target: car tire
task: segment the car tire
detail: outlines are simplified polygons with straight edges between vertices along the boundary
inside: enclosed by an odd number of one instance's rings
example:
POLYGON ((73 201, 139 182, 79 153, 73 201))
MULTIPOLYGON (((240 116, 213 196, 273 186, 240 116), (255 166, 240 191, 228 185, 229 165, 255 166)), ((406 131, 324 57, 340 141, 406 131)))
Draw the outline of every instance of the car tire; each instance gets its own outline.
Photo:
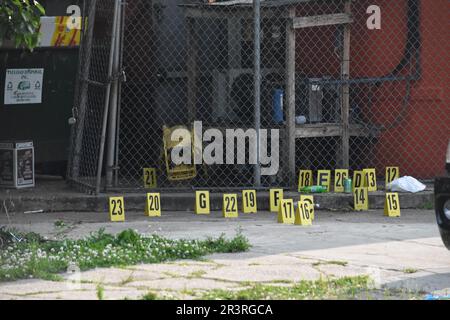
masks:
POLYGON ((449 251, 450 249, 450 231, 444 230, 445 229, 440 229, 440 232, 442 240, 445 246, 446 246, 449 251))

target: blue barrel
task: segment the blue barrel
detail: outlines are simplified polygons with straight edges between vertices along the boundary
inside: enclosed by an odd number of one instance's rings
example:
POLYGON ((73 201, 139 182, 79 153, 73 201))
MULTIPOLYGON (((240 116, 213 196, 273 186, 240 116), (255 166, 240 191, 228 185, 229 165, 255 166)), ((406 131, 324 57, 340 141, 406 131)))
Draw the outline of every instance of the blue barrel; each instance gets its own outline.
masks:
POLYGON ((279 124, 283 123, 284 120, 283 113, 284 90, 280 89, 276 89, 274 90, 273 99, 273 120, 275 124, 279 124))

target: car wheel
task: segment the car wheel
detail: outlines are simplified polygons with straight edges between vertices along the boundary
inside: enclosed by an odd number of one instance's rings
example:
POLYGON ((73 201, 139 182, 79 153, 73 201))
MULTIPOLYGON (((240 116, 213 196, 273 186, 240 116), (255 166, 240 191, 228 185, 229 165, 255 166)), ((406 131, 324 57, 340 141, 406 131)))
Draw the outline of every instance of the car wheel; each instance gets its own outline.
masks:
POLYGON ((444 230, 445 229, 440 229, 440 232, 442 240, 445 246, 450 250, 450 231, 444 230))

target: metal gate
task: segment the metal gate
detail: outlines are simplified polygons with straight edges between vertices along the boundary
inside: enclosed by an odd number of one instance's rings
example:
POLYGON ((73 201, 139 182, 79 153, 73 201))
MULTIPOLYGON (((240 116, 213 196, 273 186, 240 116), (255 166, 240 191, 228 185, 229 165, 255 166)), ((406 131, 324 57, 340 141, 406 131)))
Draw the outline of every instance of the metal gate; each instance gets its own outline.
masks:
POLYGON ((376 168, 380 178, 387 166, 400 166, 401 175, 410 175, 426 180, 443 172, 443 160, 447 142, 450 137, 447 87, 448 55, 439 43, 444 41, 445 1, 389 0, 219 0, 213 1, 191 0, 101 0, 87 2, 85 12, 89 17, 82 49, 77 123, 74 129, 70 178, 94 191, 143 189, 150 174, 156 173, 157 187, 162 190, 260 188, 272 186, 294 187, 300 169, 320 170, 376 168), (165 140, 165 135, 181 128, 186 134, 201 124, 200 136, 190 134, 192 156, 209 153, 217 161, 210 163, 201 158, 199 163, 182 167, 171 163, 174 147, 165 140), (276 174, 260 175, 264 165, 252 164, 251 157, 261 160, 261 149, 271 156, 279 154, 276 174), (268 129, 267 144, 255 138, 248 129, 268 129), (232 136, 238 130, 248 134, 244 144, 239 144, 232 136), (218 148, 211 152, 212 144, 218 148))

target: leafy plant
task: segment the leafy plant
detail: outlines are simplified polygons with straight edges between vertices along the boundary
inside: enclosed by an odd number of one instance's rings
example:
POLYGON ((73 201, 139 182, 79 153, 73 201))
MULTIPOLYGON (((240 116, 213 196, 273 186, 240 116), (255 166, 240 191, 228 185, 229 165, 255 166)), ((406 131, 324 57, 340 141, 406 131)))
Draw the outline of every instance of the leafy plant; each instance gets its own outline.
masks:
POLYGON ((40 17, 45 14, 45 9, 37 0, 2 0, 0 3, 0 46, 4 40, 13 40, 16 47, 24 46, 30 50, 36 47, 38 43, 40 35, 39 33, 40 17))
MULTIPOLYGON (((26 278, 49 278, 58 273, 66 271, 70 263, 75 263, 82 271, 98 267, 125 266, 143 263, 155 263, 180 259, 197 259, 205 255, 213 253, 227 253, 245 251, 250 247, 248 240, 241 234, 237 234, 233 239, 227 239, 223 236, 216 239, 198 240, 173 240, 154 235, 148 236, 142 235, 132 230, 126 230, 115 236, 104 232, 104 228, 84 239, 76 240, 50 241, 44 240, 35 234, 19 234, 22 240, 18 242, 9 242, 0 249, 0 281, 5 281, 26 278)), ((9 230, 4 230, 5 235, 9 235, 9 230)))

